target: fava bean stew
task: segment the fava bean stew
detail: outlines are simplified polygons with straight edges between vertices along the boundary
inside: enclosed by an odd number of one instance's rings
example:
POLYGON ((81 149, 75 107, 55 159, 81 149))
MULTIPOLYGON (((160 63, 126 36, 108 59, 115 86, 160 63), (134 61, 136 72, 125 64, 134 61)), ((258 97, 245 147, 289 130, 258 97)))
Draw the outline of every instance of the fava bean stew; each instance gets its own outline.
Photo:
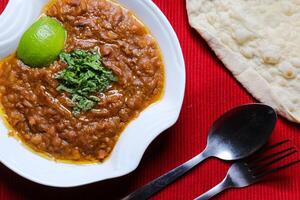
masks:
POLYGON ((164 67, 159 46, 144 24, 130 11, 117 3, 109 0, 57 0, 50 3, 45 9, 44 14, 60 22, 67 34, 63 51, 59 55, 56 60, 47 66, 37 67, 31 67, 27 65, 15 54, 1 61, 0 76, 0 98, 3 114, 11 129, 11 134, 20 139, 33 150, 55 159, 76 162, 101 162, 110 155, 121 133, 130 122, 139 115, 141 111, 151 104, 159 100, 162 95, 164 87, 164 67))

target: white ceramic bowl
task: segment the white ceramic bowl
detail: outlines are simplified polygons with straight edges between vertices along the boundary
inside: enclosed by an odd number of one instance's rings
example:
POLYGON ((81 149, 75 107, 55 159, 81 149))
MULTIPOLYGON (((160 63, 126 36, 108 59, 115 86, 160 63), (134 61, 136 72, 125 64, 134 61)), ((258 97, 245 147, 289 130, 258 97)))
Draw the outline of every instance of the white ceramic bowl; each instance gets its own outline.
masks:
MULTIPOLYGON (((20 175, 35 182, 45 185, 59 187, 69 187, 82 185, 107 179, 118 177, 129 173, 136 169, 147 147, 160 133, 174 124, 178 118, 182 104, 185 86, 185 67, 180 45, 173 29, 167 19, 155 4, 149 0, 119 0, 120 3, 134 12, 150 29, 152 33, 157 39, 163 54, 166 70, 166 86, 165 93, 162 100, 152 105, 142 112, 139 117, 130 124, 122 134, 111 155, 104 163, 100 164, 75 165, 60 163, 48 160, 30 151, 14 138, 8 136, 8 131, 3 122, 0 123, 0 162, 20 175)), ((15 51, 20 37, 24 31, 40 14, 41 9, 48 0, 10 0, 6 9, 0 17, 0 58, 8 55, 15 51)))

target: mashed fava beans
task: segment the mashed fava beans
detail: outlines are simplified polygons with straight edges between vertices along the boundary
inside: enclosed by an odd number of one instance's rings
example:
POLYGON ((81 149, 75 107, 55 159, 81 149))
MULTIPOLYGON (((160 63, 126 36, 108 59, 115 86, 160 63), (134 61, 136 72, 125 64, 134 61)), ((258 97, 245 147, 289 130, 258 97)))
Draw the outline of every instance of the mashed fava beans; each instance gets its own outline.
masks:
POLYGON ((45 9, 45 14, 55 18, 61 22, 67 31, 66 52, 70 52, 76 49, 81 49, 89 51, 97 51, 101 56, 103 64, 106 68, 110 69, 119 80, 111 84, 103 93, 95 94, 100 100, 94 108, 77 116, 72 115, 72 103, 69 94, 57 91, 58 81, 54 78, 58 72, 66 68, 66 64, 58 60, 49 66, 41 68, 31 68, 22 63, 14 54, 2 62, 0 70, 0 100, 6 119, 18 138, 35 150, 47 154, 56 159, 79 161, 103 161, 111 152, 121 133, 129 122, 135 118, 143 110, 161 97, 164 86, 164 67, 159 47, 156 41, 151 35, 143 23, 136 18, 133 13, 114 2, 107 0, 57 0, 45 9))

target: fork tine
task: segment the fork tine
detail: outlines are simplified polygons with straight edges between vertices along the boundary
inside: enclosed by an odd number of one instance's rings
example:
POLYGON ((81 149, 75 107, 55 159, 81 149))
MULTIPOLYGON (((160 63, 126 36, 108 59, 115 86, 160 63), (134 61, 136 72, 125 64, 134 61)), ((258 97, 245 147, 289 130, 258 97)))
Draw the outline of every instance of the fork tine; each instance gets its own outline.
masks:
POLYGON ((293 165, 300 163, 300 159, 295 161, 294 161, 284 165, 278 167, 267 171, 261 173, 257 175, 255 175, 256 180, 257 179, 260 179, 270 174, 284 169, 293 165))
POLYGON ((281 156, 268 162, 264 164, 251 169, 252 168, 250 168, 253 172, 254 170, 254 173, 259 171, 260 170, 261 170, 279 161, 299 151, 296 150, 294 150, 281 156))
POLYGON ((284 144, 288 142, 291 142, 289 141, 291 140, 288 139, 284 140, 280 142, 273 144, 269 146, 267 145, 263 147, 259 150, 252 156, 250 158, 251 161, 252 159, 255 160, 255 158, 256 160, 255 155, 259 154, 263 152, 266 152, 275 148, 284 144))
POLYGON ((260 162, 269 160, 279 155, 289 151, 295 149, 295 146, 288 148, 273 154, 265 156, 266 157, 261 157, 261 158, 259 157, 255 159, 250 161, 248 164, 250 167, 260 162))
POLYGON ((289 141, 291 140, 287 139, 282 141, 269 146, 267 146, 264 148, 262 148, 262 151, 268 151, 275 148, 276 147, 277 147, 284 144, 288 142, 291 142, 289 141))

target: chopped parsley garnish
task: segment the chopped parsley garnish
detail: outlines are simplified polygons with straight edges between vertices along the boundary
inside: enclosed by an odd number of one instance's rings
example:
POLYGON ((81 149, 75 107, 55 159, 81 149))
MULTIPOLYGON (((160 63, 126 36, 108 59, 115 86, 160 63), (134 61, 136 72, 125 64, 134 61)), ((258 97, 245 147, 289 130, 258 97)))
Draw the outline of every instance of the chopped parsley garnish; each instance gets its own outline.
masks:
POLYGON ((112 81, 117 81, 117 77, 109 70, 105 68, 102 64, 100 55, 96 52, 90 52, 82 50, 75 50, 69 54, 64 52, 60 54, 60 60, 64 62, 68 65, 67 68, 57 74, 56 78, 60 83, 57 88, 58 91, 65 92, 69 93, 71 99, 74 104, 73 111, 72 111, 75 116, 82 112, 88 111, 94 107, 99 101, 99 99, 96 95, 106 90, 112 81))

